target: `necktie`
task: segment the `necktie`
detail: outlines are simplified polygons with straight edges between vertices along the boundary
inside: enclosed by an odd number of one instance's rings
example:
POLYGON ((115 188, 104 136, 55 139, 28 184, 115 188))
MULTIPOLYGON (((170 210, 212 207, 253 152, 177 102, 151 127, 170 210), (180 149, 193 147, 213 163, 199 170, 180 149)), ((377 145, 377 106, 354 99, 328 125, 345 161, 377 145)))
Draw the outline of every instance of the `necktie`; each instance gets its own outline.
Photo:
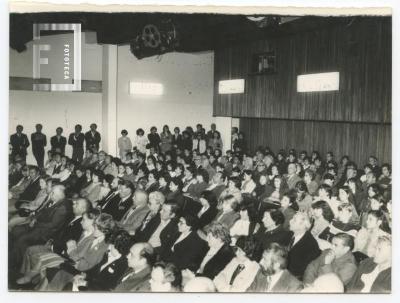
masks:
POLYGON ((48 205, 50 196, 48 194, 45 199, 40 206, 36 209, 35 213, 39 212, 39 211, 48 205))
POLYGON ((200 151, 200 141, 198 138, 197 149, 199 153, 200 151))
POLYGON ((49 208, 54 205, 54 201, 50 200, 47 205, 47 208, 49 208))
POLYGON ((266 277, 266 289, 267 293, 269 290, 270 292, 272 288, 271 281, 271 276, 269 275, 267 276, 266 277))
POLYGON ((121 282, 123 282, 128 279, 128 278, 134 274, 134 272, 132 268, 129 268, 123 277, 122 276, 121 282))
POLYGON ((293 246, 295 239, 296 238, 292 237, 291 241, 290 241, 288 246, 288 250, 290 250, 293 246))
POLYGON ((231 277, 230 282, 229 284, 232 285, 235 279, 238 275, 238 273, 239 275, 241 271, 242 272, 244 268, 245 268, 243 264, 239 264, 236 268, 231 277))
POLYGON ((125 224, 128 219, 134 212, 136 208, 130 208, 130 209, 124 216, 122 220, 122 224, 125 224))
POLYGON ((143 222, 141 229, 142 232, 144 230, 146 226, 152 218, 153 217, 151 212, 150 211, 143 222))

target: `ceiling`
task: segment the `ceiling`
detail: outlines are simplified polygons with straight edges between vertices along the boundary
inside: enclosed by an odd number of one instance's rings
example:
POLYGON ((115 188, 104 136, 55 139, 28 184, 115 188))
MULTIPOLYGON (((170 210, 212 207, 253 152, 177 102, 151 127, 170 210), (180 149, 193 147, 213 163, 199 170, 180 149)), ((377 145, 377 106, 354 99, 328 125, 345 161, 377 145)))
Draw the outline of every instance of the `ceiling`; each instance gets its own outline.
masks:
POLYGON ((97 33, 97 44, 115 44, 119 45, 130 44, 132 51, 136 57, 141 58, 172 51, 185 52, 195 52, 212 50, 236 44, 244 44, 252 41, 281 35, 292 34, 301 31, 307 31, 334 24, 351 21, 355 17, 328 17, 306 16, 301 17, 279 16, 267 16, 259 22, 254 21, 244 15, 200 14, 142 13, 93 13, 66 12, 62 13, 38 13, 10 14, 10 47, 20 52, 26 50, 26 43, 32 40, 34 23, 82 23, 82 31, 93 31, 97 33), (144 27, 149 24, 154 24, 165 38, 159 47, 151 49, 142 47, 145 40, 141 39, 144 27))

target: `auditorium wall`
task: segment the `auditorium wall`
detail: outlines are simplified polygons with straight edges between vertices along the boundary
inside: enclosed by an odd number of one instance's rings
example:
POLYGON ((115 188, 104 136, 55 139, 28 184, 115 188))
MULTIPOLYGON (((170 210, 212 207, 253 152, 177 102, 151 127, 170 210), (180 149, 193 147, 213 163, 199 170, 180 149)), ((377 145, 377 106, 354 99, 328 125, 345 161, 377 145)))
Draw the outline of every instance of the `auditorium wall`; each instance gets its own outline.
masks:
POLYGON ((242 118, 240 121, 240 128, 247 136, 247 143, 250 149, 254 150, 260 146, 269 146, 275 153, 282 149, 296 148, 298 151, 305 150, 310 153, 314 150, 318 150, 324 157, 326 152, 331 151, 336 155, 336 159, 340 160, 340 156, 347 155, 360 165, 366 163, 370 155, 375 155, 382 162, 391 162, 391 124, 342 123, 325 121, 286 120, 274 119, 264 119, 242 118))
MULTIPOLYGON (((21 124, 24 126, 24 132, 29 134, 35 131, 35 124, 39 123, 43 123, 43 132, 47 134, 48 138, 54 134, 56 127, 61 126, 64 130, 64 134, 67 135, 74 130, 74 125, 78 123, 82 124, 84 130, 88 130, 91 123, 94 122, 98 124, 99 131, 102 131, 101 123, 102 111, 102 93, 66 92, 43 92, 19 90, 10 90, 9 97, 9 134, 14 133, 16 125, 21 124)), ((83 80, 102 80, 102 46, 95 44, 90 44, 86 39, 85 33, 82 33, 82 66, 81 68, 83 80)), ((32 42, 28 42, 26 51, 19 53, 11 48, 9 53, 10 59, 10 76, 17 77, 26 77, 31 78, 33 74, 33 65, 32 42)), ((65 35, 41 36, 41 43, 51 42, 51 45, 65 41, 65 35)), ((45 78, 52 74, 51 63, 49 66, 41 69, 41 77, 45 78)), ((35 163, 32 153, 31 148, 29 148, 27 161, 30 163, 35 163)), ((72 150, 67 144, 66 155, 72 155, 72 150)), ((49 64, 52 61, 51 52, 41 56, 49 56, 49 64)), ((88 40, 92 37, 87 36, 88 40)))
POLYGON ((195 127, 196 123, 202 123, 207 130, 216 119, 212 116, 213 98, 213 73, 214 59, 213 52, 207 52, 194 54, 180 53, 170 53, 159 56, 155 56, 139 60, 131 54, 129 46, 119 46, 118 50, 117 103, 118 130, 126 128, 133 138, 137 128, 142 127, 147 133, 154 124, 161 133, 163 124, 169 124, 171 131, 175 125, 183 129, 187 126, 195 127), (129 95, 129 81, 159 83, 163 85, 164 93, 159 96, 129 95))
MULTIPOLYGON (((251 149, 261 144, 267 144, 275 150, 284 147, 296 147, 309 150, 317 147, 322 151, 332 150, 338 155, 349 154, 357 161, 365 161, 366 154, 375 154, 386 161, 391 159, 391 90, 392 86, 391 73, 391 17, 363 17, 349 18, 340 22, 326 19, 320 26, 311 16, 307 18, 315 23, 313 28, 296 32, 296 28, 291 32, 251 43, 215 50, 214 115, 239 117, 241 127, 248 139, 251 149), (340 72, 339 91, 301 93, 297 92, 297 76, 303 74, 330 72, 340 72), (276 51, 276 73, 266 74, 253 74, 251 70, 253 55, 268 51, 276 51), (245 90, 243 94, 218 95, 218 80, 245 78, 245 90)), ((293 22, 301 22, 301 18, 293 22)))

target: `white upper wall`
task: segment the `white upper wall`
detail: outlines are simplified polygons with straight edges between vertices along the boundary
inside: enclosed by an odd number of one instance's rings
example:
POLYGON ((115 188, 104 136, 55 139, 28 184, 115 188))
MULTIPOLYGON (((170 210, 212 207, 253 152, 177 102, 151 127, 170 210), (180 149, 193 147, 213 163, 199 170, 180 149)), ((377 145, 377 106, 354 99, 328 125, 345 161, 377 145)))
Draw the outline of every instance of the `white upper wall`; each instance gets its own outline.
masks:
POLYGON ((216 119, 212 116, 213 108, 213 90, 214 56, 213 52, 208 52, 191 54, 183 53, 168 53, 161 56, 156 56, 139 60, 130 52, 129 46, 119 46, 118 51, 118 81, 117 104, 117 130, 127 129, 131 138, 135 137, 137 128, 143 128, 147 134, 151 126, 156 126, 160 133, 164 124, 168 124, 171 130, 178 125, 182 130, 187 126, 195 127, 196 123, 202 123, 207 130, 216 119), (164 88, 164 93, 160 96, 129 95, 129 81, 161 83, 164 88))
MULTIPOLYGON (((213 90, 214 58, 213 52, 208 52, 192 54, 180 53, 171 53, 156 57, 147 58, 139 60, 130 53, 129 46, 118 46, 117 80, 117 138, 123 128, 129 130, 129 135, 133 140, 137 128, 141 127, 148 133, 151 126, 155 125, 161 131, 163 125, 168 124, 172 130, 175 126, 179 126, 182 130, 187 126, 195 127, 196 123, 202 123, 207 130, 216 119, 212 116, 213 98, 213 90), (165 93, 161 96, 134 96, 129 94, 129 81, 157 82, 163 84, 165 93)), ((30 136, 36 123, 42 123, 44 133, 50 138, 55 132, 55 128, 59 126, 64 127, 64 135, 68 136, 73 130, 75 124, 80 123, 86 132, 91 122, 98 123, 98 130, 102 133, 102 94, 96 93, 60 92, 10 91, 9 124, 9 134, 15 133, 15 126, 21 123, 24 127, 24 132, 30 136)), ((84 43, 85 36, 83 33, 82 54, 82 80, 102 80, 102 46, 84 43)), ((32 77, 32 41, 27 46, 27 51, 20 53, 10 49, 10 76, 32 77)), ((48 38, 53 43, 63 43, 66 38, 62 35, 42 37, 44 44, 48 38)), ((28 149, 28 163, 36 163, 33 159, 31 149, 28 149)), ((46 69, 42 68, 41 77, 46 78, 46 69)), ((71 155, 71 150, 67 148, 67 155, 71 155)), ((49 63, 53 60, 49 54, 49 63)))
MULTIPOLYGON (((81 67, 82 75, 82 80, 102 80, 102 46, 97 44, 92 44, 86 43, 86 38, 91 38, 93 34, 92 33, 88 34, 82 33, 81 67)), ((27 50, 20 53, 10 48, 10 76, 21 77, 33 77, 33 42, 31 41, 26 44, 27 50)), ((41 44, 50 44, 51 46, 58 45, 62 46, 67 41, 71 41, 73 34, 59 34, 61 35, 41 36, 40 41, 41 44)), ((40 56, 49 58, 49 62, 48 66, 42 65, 41 68, 41 77, 45 78, 50 76, 52 71, 51 67, 59 63, 60 59, 55 52, 42 52, 40 56)))
MULTIPOLYGON (((9 133, 11 134, 15 132, 16 125, 20 124, 24 126, 24 131, 30 139, 30 134, 35 131, 35 124, 39 123, 43 123, 43 132, 47 135, 48 139, 55 134, 55 129, 59 126, 63 127, 64 131, 64 135, 68 138, 69 133, 73 132, 75 124, 82 124, 84 132, 88 130, 89 126, 92 122, 97 123, 99 131, 102 131, 101 119, 102 115, 102 93, 66 92, 49 92, 27 91, 18 91, 12 90, 9 95, 10 96, 9 113, 9 133)), ((102 46, 95 44, 90 44, 85 43, 85 36, 82 32, 82 49, 81 53, 82 59, 82 80, 102 80, 102 46)), ((32 41, 27 44, 27 50, 20 53, 10 48, 10 76, 23 77, 32 78, 33 60, 32 41)), ((50 45, 61 44, 68 40, 72 34, 66 35, 41 36, 41 43, 51 42, 50 45)), ((41 72, 41 78, 47 78, 51 72, 52 62, 55 57, 50 52, 41 56, 50 58, 48 67, 42 67, 41 72)), ((29 148, 27 161, 32 164, 36 163, 32 155, 31 147, 29 148)), ((66 155, 72 155, 72 150, 67 144, 66 155)), ((51 146, 48 142, 48 148, 51 146)))

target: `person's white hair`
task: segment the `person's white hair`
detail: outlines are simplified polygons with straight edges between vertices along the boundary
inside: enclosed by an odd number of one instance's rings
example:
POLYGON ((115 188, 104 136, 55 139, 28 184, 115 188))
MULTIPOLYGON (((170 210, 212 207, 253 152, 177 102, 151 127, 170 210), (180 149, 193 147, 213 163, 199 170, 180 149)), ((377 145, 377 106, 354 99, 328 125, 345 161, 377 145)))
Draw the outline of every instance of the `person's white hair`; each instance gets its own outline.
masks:
POLYGON ((311 227, 311 222, 309 216, 308 217, 307 213, 303 212, 297 212, 294 216, 293 218, 295 218, 295 217, 300 219, 304 221, 305 227, 308 231, 311 227))
POLYGON ((215 292, 216 290, 215 286, 212 280, 208 278, 204 277, 195 277, 187 282, 183 290, 185 292, 215 292))
POLYGON ((343 283, 338 276, 334 273, 328 273, 318 277, 313 283, 313 284, 303 289, 302 292, 311 293, 343 293, 344 291, 344 287, 343 283))
POLYGON ((151 192, 148 197, 149 201, 156 201, 158 205, 159 204, 163 205, 165 201, 165 197, 161 192, 157 191, 153 191, 155 192, 151 192))

